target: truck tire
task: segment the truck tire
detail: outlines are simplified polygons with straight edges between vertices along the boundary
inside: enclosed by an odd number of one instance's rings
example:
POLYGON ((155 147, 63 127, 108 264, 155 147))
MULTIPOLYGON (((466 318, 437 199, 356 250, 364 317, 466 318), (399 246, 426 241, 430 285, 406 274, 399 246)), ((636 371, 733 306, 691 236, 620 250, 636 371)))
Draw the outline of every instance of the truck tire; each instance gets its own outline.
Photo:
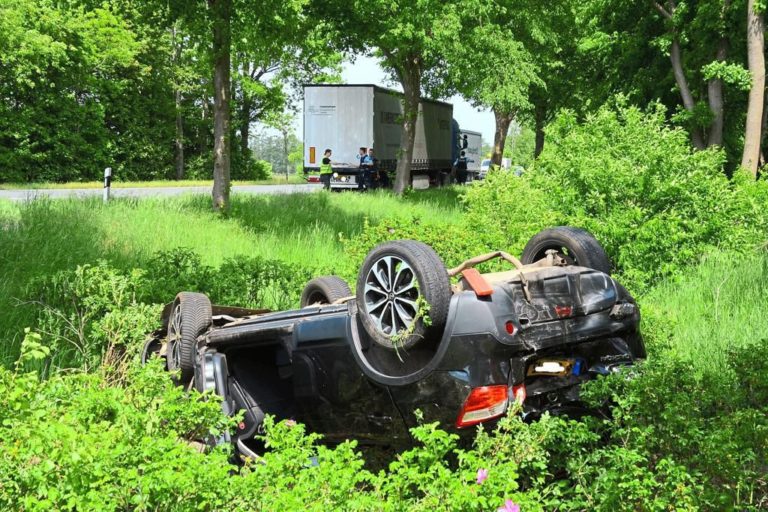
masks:
POLYGON ((525 247, 521 259, 522 264, 529 264, 544 258, 548 250, 554 249, 571 264, 591 268, 610 275, 611 263, 604 249, 594 236, 584 229, 567 226, 560 226, 544 230, 532 237, 525 247))
POLYGON ((313 279, 307 283, 302 293, 300 303, 301 308, 317 304, 331 304, 336 301, 354 295, 346 282, 340 277, 333 275, 328 276, 324 276, 313 279))
POLYGON ((212 308, 211 303, 207 296, 203 294, 190 292, 181 292, 177 296, 173 304, 168 323, 167 348, 167 366, 170 371, 180 371, 179 382, 184 383, 189 382, 194 375, 195 358, 196 352, 197 338, 208 330, 212 324, 212 308))
POLYGON ((357 304, 359 319, 367 335, 379 346, 396 351, 409 348, 422 342, 437 342, 442 335, 447 318, 451 294, 449 278, 443 262, 431 247, 421 242, 410 240, 399 240, 380 244, 370 251, 365 259, 357 280, 357 304), (429 321, 425 322, 424 315, 428 315, 429 321), (422 304, 429 310, 424 311, 422 304))

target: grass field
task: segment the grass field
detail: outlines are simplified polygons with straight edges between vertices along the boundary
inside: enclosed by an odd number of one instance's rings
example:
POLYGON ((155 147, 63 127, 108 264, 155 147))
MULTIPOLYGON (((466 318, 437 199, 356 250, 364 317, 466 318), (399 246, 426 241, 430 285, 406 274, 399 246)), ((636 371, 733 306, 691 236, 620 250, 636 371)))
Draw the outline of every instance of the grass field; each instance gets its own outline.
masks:
POLYGON ((202 263, 216 267, 227 258, 239 255, 254 256, 318 268, 331 269, 345 258, 340 236, 350 238, 362 230, 366 219, 373 223, 389 218, 409 219, 415 216, 425 223, 437 224, 459 222, 462 209, 458 189, 441 189, 397 198, 386 192, 365 194, 314 194, 234 196, 230 214, 226 217, 212 213, 208 195, 191 195, 169 199, 119 199, 105 206, 98 198, 86 199, 40 200, 24 203, 0 202, 0 309, 6 313, 0 318, 0 337, 15 347, 24 328, 33 322, 31 307, 18 307, 27 284, 35 278, 103 259, 120 269, 143 268, 156 251, 187 247, 201 255, 202 263))
MULTIPOLYGON (((154 188, 177 187, 212 187, 213 180, 157 180, 153 181, 113 181, 111 185, 114 188, 154 188)), ((0 190, 39 189, 95 189, 104 187, 102 181, 87 182, 45 183, 0 183, 0 190)), ((263 180, 236 180, 232 181, 232 186, 247 185, 265 185, 294 184, 302 184, 306 182, 303 176, 298 174, 292 174, 286 179, 285 175, 274 175, 271 179, 263 180)))
POLYGON ((664 351, 677 358, 693 362, 698 371, 717 373, 725 367, 725 360, 729 351, 759 343, 768 344, 768 324, 765 320, 765 308, 768 304, 768 253, 764 252, 740 258, 726 253, 716 253, 709 256, 682 281, 663 283, 641 300, 644 311, 663 324, 661 328, 667 331, 670 342, 668 346, 652 347, 658 351, 664 351))
MULTIPOLYGON (((203 264, 216 267, 226 259, 237 255, 254 256, 302 265, 314 269, 335 269, 347 258, 340 237, 350 238, 362 232, 366 219, 373 224, 392 218, 408 220, 417 216, 423 224, 440 225, 462 223, 461 189, 443 189, 413 193, 399 199, 388 193, 352 194, 307 194, 234 197, 230 214, 226 218, 212 212, 208 195, 191 195, 169 199, 121 199, 105 205, 98 199, 39 200, 25 203, 0 202, 0 307, 5 313, 0 319, 0 337, 15 347, 23 328, 33 323, 31 308, 17 307, 27 285, 35 278, 103 259, 121 269, 144 268, 155 252, 186 246, 200 255, 203 264)), ((670 347, 653 347, 671 351, 677 356, 695 360, 700 368, 717 369, 729 348, 768 338, 768 323, 755 321, 768 303, 768 258, 759 255, 734 263, 733 256, 714 255, 681 282, 663 284, 641 299, 645 311, 664 320, 674 342, 670 347)))

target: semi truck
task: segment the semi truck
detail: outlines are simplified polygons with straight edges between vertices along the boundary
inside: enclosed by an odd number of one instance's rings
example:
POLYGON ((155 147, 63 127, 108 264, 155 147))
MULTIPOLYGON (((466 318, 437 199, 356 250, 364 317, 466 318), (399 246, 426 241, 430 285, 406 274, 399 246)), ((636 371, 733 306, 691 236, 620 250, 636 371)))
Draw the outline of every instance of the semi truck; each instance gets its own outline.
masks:
MULTIPOLYGON (((359 189, 360 168, 359 148, 373 148, 379 169, 393 173, 401 153, 403 102, 402 93, 370 84, 317 84, 304 86, 304 159, 303 166, 305 174, 318 173, 325 149, 331 149, 334 174, 331 180, 331 189, 359 189)), ((456 156, 458 134, 453 117, 453 107, 450 103, 422 98, 419 107, 411 167, 414 186, 430 183, 441 183, 449 173, 456 156)), ((477 132, 466 132, 468 141, 474 141, 477 132)))
POLYGON ((461 151, 465 151, 465 157, 467 160, 467 169, 469 173, 469 180, 477 179, 481 171, 482 155, 482 134, 478 132, 461 129, 455 121, 454 129, 457 134, 457 143, 454 147, 454 153, 453 162, 459 157, 461 151))

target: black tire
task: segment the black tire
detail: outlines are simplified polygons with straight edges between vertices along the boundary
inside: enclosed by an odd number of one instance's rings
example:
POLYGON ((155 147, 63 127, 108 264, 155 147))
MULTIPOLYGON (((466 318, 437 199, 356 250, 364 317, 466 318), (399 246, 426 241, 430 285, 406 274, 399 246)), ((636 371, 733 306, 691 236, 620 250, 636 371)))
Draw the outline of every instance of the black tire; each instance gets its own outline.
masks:
POLYGON ((374 342, 383 347, 394 350, 407 349, 421 342, 434 342, 439 340, 445 327, 451 295, 450 282, 444 263, 431 247, 423 243, 411 240, 399 240, 380 244, 369 252, 365 259, 357 280, 357 305, 360 321, 365 331, 374 342), (417 303, 420 297, 428 304, 429 327, 418 314, 417 303))
POLYGON ((529 264, 545 257, 548 250, 554 249, 571 264, 594 269, 610 275, 611 263, 602 246, 592 234, 583 229, 566 226, 560 226, 544 230, 532 237, 525 247, 521 259, 522 264, 529 264))
POLYGON ((332 274, 331 276, 324 276, 313 279, 307 283, 302 293, 300 304, 302 308, 315 304, 331 304, 336 301, 353 295, 349 285, 341 278, 332 274))
POLYGON ((190 381, 194 375, 195 358, 197 345, 197 338, 208 330, 212 323, 212 308, 211 303, 207 296, 203 294, 190 292, 181 292, 176 296, 168 323, 167 349, 167 366, 170 371, 180 371, 180 382, 185 383, 190 381))
POLYGON ((141 363, 146 364, 154 357, 160 357, 160 353, 162 349, 162 339, 152 337, 146 341, 142 350, 141 357, 141 363))

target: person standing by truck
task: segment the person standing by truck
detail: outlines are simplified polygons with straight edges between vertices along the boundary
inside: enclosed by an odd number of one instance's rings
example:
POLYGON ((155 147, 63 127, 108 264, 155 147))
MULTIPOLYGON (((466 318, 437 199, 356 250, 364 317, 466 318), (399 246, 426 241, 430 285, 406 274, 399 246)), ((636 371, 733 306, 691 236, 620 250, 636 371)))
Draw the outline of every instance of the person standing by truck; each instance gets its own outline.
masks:
POLYGON ((461 185, 465 185, 467 180, 468 174, 467 158, 465 151, 461 151, 460 155, 454 163, 454 167, 456 172, 457 183, 461 185))
POLYGON ((331 149, 326 149, 323 156, 320 167, 320 180, 325 190, 330 190, 330 186, 331 178, 333 171, 331 163, 331 157, 332 153, 331 149))
POLYGON ((370 187, 370 171, 371 173, 370 161, 368 158, 365 147, 360 147, 358 156, 359 164, 358 185, 358 190, 363 191, 370 187))
POLYGON ((386 171, 379 168, 379 160, 375 157, 373 148, 372 147, 368 149, 367 161, 370 171, 371 181, 373 188, 389 188, 389 180, 386 171))

